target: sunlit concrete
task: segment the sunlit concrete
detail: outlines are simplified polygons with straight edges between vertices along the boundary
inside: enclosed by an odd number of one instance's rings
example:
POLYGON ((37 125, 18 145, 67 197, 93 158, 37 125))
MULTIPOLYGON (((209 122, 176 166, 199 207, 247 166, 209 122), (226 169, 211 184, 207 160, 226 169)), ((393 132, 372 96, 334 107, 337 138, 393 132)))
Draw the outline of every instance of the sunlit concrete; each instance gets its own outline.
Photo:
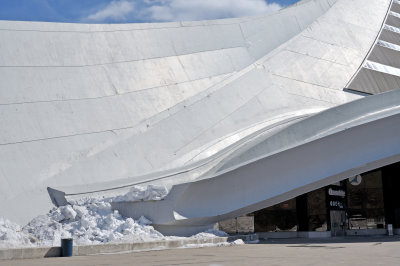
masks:
POLYGON ((399 237, 386 237, 372 238, 362 237, 360 238, 340 238, 325 240, 292 239, 288 240, 269 240, 256 244, 227 247, 191 249, 183 249, 124 254, 105 255, 82 257, 41 259, 0 262, 0 265, 15 266, 21 266, 74 265, 78 266, 95 265, 132 265, 132 262, 139 265, 218 265, 222 266, 241 265, 347 265, 398 265, 400 261, 400 255, 397 251, 400 247, 399 237))
MULTIPOLYGON (((365 62, 382 33, 390 9, 397 10, 390 0, 306 0, 271 15, 210 21, 145 24, 95 25, 0 21, 0 161, 0 214, 21 224, 53 207, 46 187, 51 187, 66 193, 66 199, 90 195, 107 196, 124 193, 134 184, 164 184, 172 190, 163 202, 126 203, 116 207, 129 216, 147 215, 162 232, 174 233, 178 227, 190 226, 186 233, 204 228, 216 221, 270 205, 373 167, 377 167, 398 159, 399 148, 398 91, 366 98, 361 85, 374 75, 368 75, 359 81, 365 62), (380 139, 374 132, 382 126, 387 128, 380 139), (314 167, 304 167, 316 159, 314 167), (315 150, 325 151, 319 157, 315 150)), ((386 91, 378 86, 377 92, 386 91)))

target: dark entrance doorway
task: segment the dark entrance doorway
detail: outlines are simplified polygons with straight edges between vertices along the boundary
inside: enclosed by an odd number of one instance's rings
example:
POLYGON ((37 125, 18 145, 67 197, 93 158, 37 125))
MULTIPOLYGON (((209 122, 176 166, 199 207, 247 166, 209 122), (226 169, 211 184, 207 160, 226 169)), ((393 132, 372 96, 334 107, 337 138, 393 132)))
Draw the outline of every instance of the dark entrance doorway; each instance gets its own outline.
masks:
POLYGON ((331 210, 330 213, 330 219, 331 235, 334 236, 343 236, 345 235, 346 223, 346 212, 342 210, 331 210))

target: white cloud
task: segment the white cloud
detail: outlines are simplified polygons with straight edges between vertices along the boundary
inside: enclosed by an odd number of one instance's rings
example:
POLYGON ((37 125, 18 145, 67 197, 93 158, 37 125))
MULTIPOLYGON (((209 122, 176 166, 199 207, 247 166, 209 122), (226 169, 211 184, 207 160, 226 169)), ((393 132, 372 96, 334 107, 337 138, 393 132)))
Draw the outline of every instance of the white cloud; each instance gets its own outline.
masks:
POLYGON ((269 4, 263 0, 154 0, 149 2, 153 4, 148 9, 150 18, 156 21, 170 21, 193 20, 200 20, 247 16, 266 13, 271 13, 282 8, 279 4, 273 3, 269 4))
POLYGON ((100 10, 93 14, 89 15, 86 19, 86 20, 91 21, 95 21, 99 22, 111 19, 111 20, 118 21, 124 21, 128 18, 126 17, 131 14, 134 10, 134 3, 131 1, 123 0, 121 1, 113 1, 103 9, 100 10))
POLYGON ((114 0, 109 5, 93 14, 89 15, 85 20, 99 22, 111 21, 118 22, 134 21, 151 22, 158 21, 162 22, 167 21, 183 21, 200 20, 215 19, 248 16, 275 12, 283 7, 276 3, 268 3, 264 0, 114 0))

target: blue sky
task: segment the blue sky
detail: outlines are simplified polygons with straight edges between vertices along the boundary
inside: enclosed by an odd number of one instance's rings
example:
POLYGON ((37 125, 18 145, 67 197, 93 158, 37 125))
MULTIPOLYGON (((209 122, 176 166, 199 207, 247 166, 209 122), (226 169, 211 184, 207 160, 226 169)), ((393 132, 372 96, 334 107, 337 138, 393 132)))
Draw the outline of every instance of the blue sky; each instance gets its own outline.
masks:
POLYGON ((39 21, 62 22, 97 23, 119 23, 142 22, 157 22, 187 20, 191 20, 212 19, 253 15, 264 13, 270 13, 290 4, 297 2, 299 0, 190 0, 0 0, 0 20, 39 21))

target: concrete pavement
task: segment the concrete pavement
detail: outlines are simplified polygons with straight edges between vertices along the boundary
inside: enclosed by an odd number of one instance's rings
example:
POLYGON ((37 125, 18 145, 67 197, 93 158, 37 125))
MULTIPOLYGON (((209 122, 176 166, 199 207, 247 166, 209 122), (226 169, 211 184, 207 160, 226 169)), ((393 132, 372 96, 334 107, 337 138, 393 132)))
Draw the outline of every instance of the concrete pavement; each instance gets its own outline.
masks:
POLYGON ((238 246, 191 249, 180 249, 106 255, 64 258, 54 258, 10 261, 0 262, 0 266, 23 266, 28 265, 32 266, 69 265, 79 266, 102 265, 215 265, 323 265, 400 265, 400 238, 396 236, 391 238, 387 237, 363 237, 322 239, 318 240, 308 239, 270 240, 263 241, 258 244, 250 244, 238 246))

